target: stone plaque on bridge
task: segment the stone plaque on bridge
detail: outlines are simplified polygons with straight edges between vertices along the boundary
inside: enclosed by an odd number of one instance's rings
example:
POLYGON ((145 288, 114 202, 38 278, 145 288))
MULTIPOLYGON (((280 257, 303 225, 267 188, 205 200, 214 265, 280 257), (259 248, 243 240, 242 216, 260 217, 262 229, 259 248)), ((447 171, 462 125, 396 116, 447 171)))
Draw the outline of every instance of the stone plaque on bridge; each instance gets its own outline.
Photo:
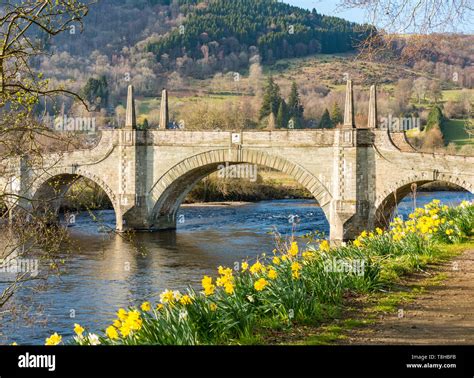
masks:
POLYGON ((232 144, 240 144, 241 142, 241 134, 239 133, 232 133, 232 144))

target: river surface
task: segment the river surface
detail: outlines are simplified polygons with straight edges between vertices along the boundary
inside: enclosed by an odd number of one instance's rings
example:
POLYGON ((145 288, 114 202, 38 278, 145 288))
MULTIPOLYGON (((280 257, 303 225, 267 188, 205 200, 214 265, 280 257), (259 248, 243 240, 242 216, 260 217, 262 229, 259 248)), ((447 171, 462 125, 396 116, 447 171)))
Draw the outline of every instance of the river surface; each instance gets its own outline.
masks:
MULTIPOLYGON (((43 344, 46 337, 55 331, 68 339, 72 335, 73 323, 79 323, 89 331, 99 331, 112 322, 116 309, 147 300, 159 302, 159 293, 166 289, 185 289, 189 284, 199 287, 202 276, 206 274, 215 274, 217 265, 231 266, 245 258, 254 258, 259 254, 271 252, 275 244, 273 231, 277 230, 284 238, 292 235, 291 218, 298 221, 295 232, 299 236, 315 230, 329 233, 329 225, 322 211, 315 202, 308 200, 279 200, 232 206, 183 206, 180 213, 181 223, 176 231, 170 231, 135 235, 133 240, 128 240, 119 235, 105 232, 85 214, 78 214, 75 227, 70 228, 71 236, 77 246, 68 258, 60 276, 49 277, 47 288, 38 291, 28 286, 20 290, 11 302, 17 309, 14 317, 5 315, 1 318, 0 343, 43 344)), ((449 205, 454 205, 465 199, 473 198, 467 193, 455 192, 418 193, 417 204, 422 205, 436 198, 449 205)), ((111 227, 114 222, 114 214, 110 211, 102 211, 97 214, 111 227)), ((399 206, 399 213, 406 214, 412 210, 413 202, 406 198, 399 206)))

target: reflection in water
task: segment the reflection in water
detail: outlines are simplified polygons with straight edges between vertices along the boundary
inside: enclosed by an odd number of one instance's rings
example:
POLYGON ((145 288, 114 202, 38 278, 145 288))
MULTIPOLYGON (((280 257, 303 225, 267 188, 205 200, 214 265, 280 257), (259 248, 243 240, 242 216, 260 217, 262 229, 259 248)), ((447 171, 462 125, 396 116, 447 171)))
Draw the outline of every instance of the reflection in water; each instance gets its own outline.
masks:
MULTIPOLYGON (((25 318, 2 319, 2 343, 15 341, 19 343, 42 343, 53 331, 67 337, 72 335, 73 324, 78 323, 92 331, 98 331, 114 318, 114 313, 118 308, 146 300, 157 301, 163 289, 185 289, 187 285, 199 286, 202 275, 214 274, 217 266, 222 265, 232 266, 236 262, 272 250, 274 245, 272 230, 276 229, 284 236, 291 236, 292 226, 288 220, 295 215, 299 221, 296 231, 297 235, 302 235, 311 231, 318 230, 328 233, 329 226, 322 211, 313 201, 297 200, 280 201, 269 201, 239 206, 196 206, 182 208, 181 213, 184 223, 179 225, 178 230, 136 235, 131 241, 114 234, 100 233, 97 226, 84 214, 78 217, 76 226, 70 229, 77 248, 69 258, 62 276, 50 278, 47 290, 34 292, 28 288, 22 289, 14 299, 14 303, 20 307, 24 305, 31 307, 25 318), (29 324, 28 319, 35 318, 36 324, 29 324)), ((447 193, 419 194, 418 205, 428 202, 434 197, 442 199, 444 203, 456 203, 463 199, 470 198, 467 193, 447 193)), ((113 224, 114 216, 112 212, 104 211, 99 214, 109 226, 113 224)), ((400 205, 400 213, 411 212, 411 201, 406 201, 400 205)))

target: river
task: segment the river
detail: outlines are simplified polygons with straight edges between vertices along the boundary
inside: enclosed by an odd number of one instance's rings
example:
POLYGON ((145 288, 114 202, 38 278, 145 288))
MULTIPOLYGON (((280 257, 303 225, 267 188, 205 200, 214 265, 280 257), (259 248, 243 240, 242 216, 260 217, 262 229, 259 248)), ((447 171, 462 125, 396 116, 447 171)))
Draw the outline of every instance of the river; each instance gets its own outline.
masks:
MULTIPOLYGON (((0 331, 0 343, 43 344, 46 337, 55 331, 67 338, 71 336, 74 323, 79 323, 89 331, 98 331, 111 322, 117 309, 132 304, 138 304, 145 300, 158 301, 160 293, 165 289, 185 289, 187 285, 199 286, 202 275, 215 274, 217 265, 231 266, 245 258, 271 252, 274 246, 274 229, 288 237, 292 234, 291 216, 297 216, 296 234, 300 236, 314 230, 329 232, 329 225, 322 211, 312 200, 280 200, 230 206, 183 206, 180 213, 180 223, 177 230, 156 233, 138 234, 130 241, 114 233, 102 232, 86 213, 78 215, 75 227, 70 228, 71 236, 77 247, 68 258, 60 276, 52 276, 43 290, 35 290, 28 285, 17 293, 11 303, 17 310, 14 315, 3 315, 0 331)), ((418 206, 437 198, 449 205, 472 198, 470 194, 458 192, 418 193, 418 206)), ((106 223, 113 227, 114 215, 112 211, 102 211, 97 214, 106 223)), ((412 210, 412 201, 406 198, 399 206, 400 213, 407 214, 412 210)))

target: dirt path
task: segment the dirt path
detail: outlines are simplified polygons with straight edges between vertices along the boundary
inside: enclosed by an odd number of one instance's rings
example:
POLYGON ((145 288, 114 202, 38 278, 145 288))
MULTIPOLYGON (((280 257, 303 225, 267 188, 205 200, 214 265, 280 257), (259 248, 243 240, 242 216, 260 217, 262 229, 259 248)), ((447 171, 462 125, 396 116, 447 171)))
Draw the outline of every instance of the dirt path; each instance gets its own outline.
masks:
POLYGON ((401 307, 403 311, 403 317, 398 317, 399 313, 385 315, 369 327, 352 330, 342 344, 409 344, 413 345, 422 344, 469 344, 474 345, 474 250, 470 250, 459 256, 453 261, 442 266, 441 271, 446 277, 440 284, 426 287, 425 291, 413 301, 401 307))

